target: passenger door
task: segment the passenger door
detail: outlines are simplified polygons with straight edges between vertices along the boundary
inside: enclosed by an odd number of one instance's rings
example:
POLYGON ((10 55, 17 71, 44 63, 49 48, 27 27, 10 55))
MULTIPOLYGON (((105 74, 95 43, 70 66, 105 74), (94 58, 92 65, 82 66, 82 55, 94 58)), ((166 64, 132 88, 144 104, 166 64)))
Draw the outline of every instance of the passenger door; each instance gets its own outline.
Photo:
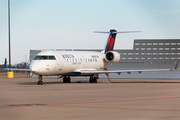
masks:
POLYGON ((56 55, 56 59, 58 70, 59 71, 61 71, 63 68, 64 59, 62 58, 61 54, 59 55, 60 54, 56 55))

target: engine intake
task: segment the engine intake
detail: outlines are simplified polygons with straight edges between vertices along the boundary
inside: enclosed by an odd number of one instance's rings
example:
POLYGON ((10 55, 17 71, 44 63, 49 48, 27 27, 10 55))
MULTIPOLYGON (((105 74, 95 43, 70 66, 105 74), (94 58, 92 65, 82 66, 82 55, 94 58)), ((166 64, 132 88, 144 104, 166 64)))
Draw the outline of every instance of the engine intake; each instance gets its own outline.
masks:
POLYGON ((105 56, 105 60, 108 62, 115 63, 119 62, 120 58, 120 54, 118 52, 112 51, 110 51, 106 53, 105 56))

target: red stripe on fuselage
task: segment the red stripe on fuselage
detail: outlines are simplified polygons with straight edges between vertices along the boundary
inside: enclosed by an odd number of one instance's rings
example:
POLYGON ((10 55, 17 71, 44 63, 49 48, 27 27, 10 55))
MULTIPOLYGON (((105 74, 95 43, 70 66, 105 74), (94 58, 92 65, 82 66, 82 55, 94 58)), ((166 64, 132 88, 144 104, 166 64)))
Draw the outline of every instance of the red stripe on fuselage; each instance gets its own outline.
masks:
POLYGON ((62 56, 64 58, 65 58, 63 54, 62 56))

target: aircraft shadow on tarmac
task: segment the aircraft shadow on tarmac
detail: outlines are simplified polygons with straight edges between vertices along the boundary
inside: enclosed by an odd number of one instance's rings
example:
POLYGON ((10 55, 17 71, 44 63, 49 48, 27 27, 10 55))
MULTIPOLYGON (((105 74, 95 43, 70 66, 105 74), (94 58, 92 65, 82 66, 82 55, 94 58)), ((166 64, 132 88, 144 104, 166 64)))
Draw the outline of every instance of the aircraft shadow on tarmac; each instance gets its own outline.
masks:
MULTIPOLYGON (((180 80, 179 82, 175 81, 170 82, 172 81, 118 81, 120 82, 116 81, 115 82, 111 81, 113 82, 108 82, 98 81, 98 83, 88 83, 90 82, 86 80, 83 80, 79 81, 73 81, 70 83, 64 83, 61 81, 50 81, 52 82, 46 81, 48 82, 44 81, 43 82, 44 85, 48 85, 49 83, 49 85, 58 84, 67 84, 78 83, 76 84, 81 83, 87 83, 91 84, 106 83, 110 83, 108 84, 117 83, 122 83, 120 84, 126 83, 130 83, 128 84, 133 83, 180 83, 180 80)), ((20 85, 37 85, 37 82, 19 82, 21 83, 17 83, 20 85)))
MULTIPOLYGON (((48 82, 44 81, 43 82, 44 85, 53 84, 51 85, 56 84, 67 84, 78 83, 76 84, 81 83, 85 83, 94 84, 98 84, 96 83, 88 83, 90 82, 86 80, 83 80, 79 81, 73 81, 70 83, 64 83, 61 81, 51 81, 53 82, 46 81, 48 82)), ((17 84, 19 85, 37 85, 37 82, 21 82, 19 83, 17 84)), ((100 81, 99 81, 98 83, 104 83, 100 81)))

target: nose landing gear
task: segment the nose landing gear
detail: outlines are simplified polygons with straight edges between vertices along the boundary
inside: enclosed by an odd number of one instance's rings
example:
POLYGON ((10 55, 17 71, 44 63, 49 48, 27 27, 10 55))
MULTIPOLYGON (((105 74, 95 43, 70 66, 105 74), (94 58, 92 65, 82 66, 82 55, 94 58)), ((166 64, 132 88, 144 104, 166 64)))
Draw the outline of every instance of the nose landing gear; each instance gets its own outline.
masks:
POLYGON ((42 85, 43 83, 42 79, 42 75, 39 75, 38 79, 40 80, 36 83, 39 85, 42 85))

